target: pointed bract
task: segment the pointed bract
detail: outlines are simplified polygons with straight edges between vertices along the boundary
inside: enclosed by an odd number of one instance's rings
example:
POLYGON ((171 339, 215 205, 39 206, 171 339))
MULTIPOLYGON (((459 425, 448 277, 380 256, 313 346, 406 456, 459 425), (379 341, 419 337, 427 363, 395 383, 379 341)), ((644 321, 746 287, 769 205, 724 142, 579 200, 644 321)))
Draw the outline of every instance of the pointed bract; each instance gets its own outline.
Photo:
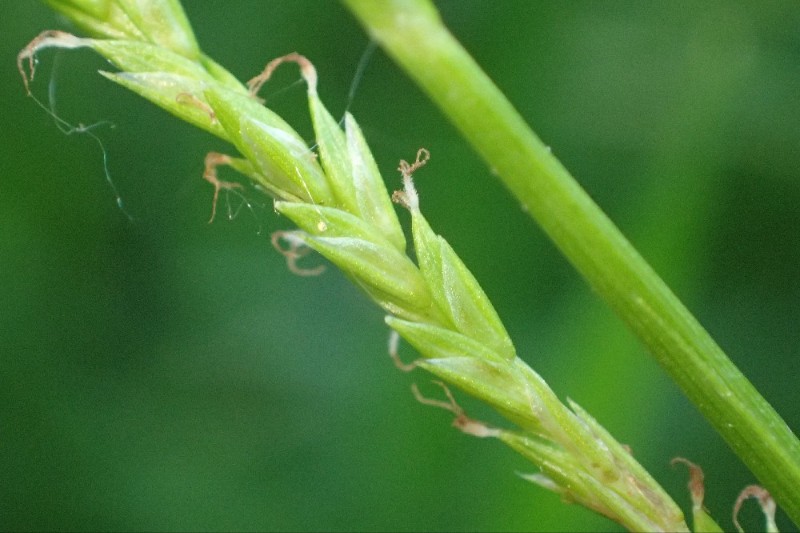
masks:
POLYGON ((513 360, 516 356, 515 349, 495 310, 473 276, 444 239, 434 233, 421 213, 418 209, 411 209, 414 242, 420 269, 430 286, 436 302, 450 319, 457 330, 479 342, 484 344, 508 360, 513 360))
POLYGON ((46 0, 49 5, 70 19, 82 29, 94 37, 101 38, 121 39, 151 43, 166 51, 170 51, 196 61, 201 54, 192 29, 180 3, 176 0, 46 0))
POLYGON ((147 38, 151 42, 193 60, 199 59, 200 50, 190 24, 181 5, 178 0, 115 0, 132 22, 147 38))
POLYGON ((345 135, 339 125, 326 109, 315 92, 309 92, 309 103, 317 144, 319 148, 320 157, 329 185, 338 201, 337 203, 341 208, 354 215, 361 216, 356 200, 355 187, 353 181, 353 174, 348 154, 345 135))
POLYGON ((508 364, 470 357, 446 357, 448 358, 419 360, 416 364, 422 368, 470 394, 490 404, 505 417, 527 429, 538 433, 541 429, 540 421, 531 407, 525 388, 512 368, 508 364))
POLYGON ((162 72, 179 75, 191 78, 197 81, 215 81, 202 65, 181 55, 149 43, 127 40, 101 40, 91 39, 92 48, 111 62, 122 71, 134 73, 141 72, 162 72))
POLYGON ((48 5, 72 21, 75 25, 88 34, 97 38, 124 39, 145 41, 146 37, 115 0, 46 0, 48 5))
POLYGON ((280 192, 279 198, 326 205, 335 204, 335 200, 314 154, 295 131, 273 112, 250 97, 210 84, 204 94, 217 119, 226 131, 229 139, 253 164, 262 176, 272 185, 273 189, 280 192))
POLYGON ((399 252, 406 254, 406 240, 385 185, 371 152, 356 121, 350 114, 345 113, 345 125, 348 156, 350 163, 359 213, 363 219, 377 227, 399 252))
POLYGON ((482 344, 460 333, 434 325, 423 323, 405 321, 390 316, 385 318, 386 323, 396 331, 426 358, 472 357, 489 361, 504 363, 505 359, 482 344))
POLYGON ((307 233, 306 243, 337 265, 341 270, 356 280, 386 309, 391 309, 400 316, 417 320, 433 320, 430 313, 435 312, 427 286, 419 271, 407 256, 400 253, 374 228, 362 220, 341 210, 304 203, 276 202, 275 209, 288 217, 307 233))
POLYGON ((112 81, 129 89, 176 116, 225 140, 229 140, 227 133, 218 121, 214 120, 209 112, 210 107, 203 109, 202 104, 208 105, 202 98, 205 85, 187 77, 164 72, 144 73, 110 73, 101 71, 100 74, 112 81), (200 94, 197 98, 201 104, 189 101, 184 96, 200 94))

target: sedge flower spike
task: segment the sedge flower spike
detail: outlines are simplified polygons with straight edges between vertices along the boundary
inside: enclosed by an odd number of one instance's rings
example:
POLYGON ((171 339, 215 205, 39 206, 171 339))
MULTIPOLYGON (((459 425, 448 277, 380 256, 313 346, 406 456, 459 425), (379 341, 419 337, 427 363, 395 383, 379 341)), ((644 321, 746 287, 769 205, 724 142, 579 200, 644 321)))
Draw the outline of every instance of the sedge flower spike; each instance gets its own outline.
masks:
POLYGON ((688 531, 681 511, 625 448, 577 404, 564 405, 536 372, 520 359, 502 321, 474 276, 443 237, 435 233, 423 215, 412 175, 430 160, 429 151, 420 148, 413 163, 400 162, 402 190, 390 195, 355 117, 346 112, 342 127, 324 106, 317 93, 317 73, 309 59, 294 52, 268 63, 264 71, 245 85, 201 52, 177 0, 152 0, 50 0, 53 5, 96 38, 79 38, 63 32, 46 32, 21 51, 17 61, 27 89, 33 78, 36 53, 47 47, 90 47, 114 64, 120 72, 102 74, 184 120, 230 143, 241 155, 208 154, 204 178, 214 186, 214 207, 219 190, 243 191, 247 183, 273 197, 275 211, 291 220, 299 229, 275 233, 273 243, 287 258, 289 268, 301 275, 320 274, 320 268, 303 268, 295 263, 313 249, 335 265, 387 314, 385 323, 423 356, 407 368, 423 368, 441 380, 487 403, 517 426, 513 429, 494 429, 466 417, 451 396, 449 403, 436 402, 456 415, 457 427, 472 435, 498 439, 529 460, 540 470, 530 480, 605 515, 633 530, 688 531), (259 100, 257 93, 278 66, 288 61, 297 64, 307 85, 309 109, 319 152, 315 153, 292 127, 259 100), (409 210, 415 262, 407 254, 407 243, 392 200, 409 210), (230 166, 244 177, 243 183, 222 182, 216 175, 219 165, 230 166))

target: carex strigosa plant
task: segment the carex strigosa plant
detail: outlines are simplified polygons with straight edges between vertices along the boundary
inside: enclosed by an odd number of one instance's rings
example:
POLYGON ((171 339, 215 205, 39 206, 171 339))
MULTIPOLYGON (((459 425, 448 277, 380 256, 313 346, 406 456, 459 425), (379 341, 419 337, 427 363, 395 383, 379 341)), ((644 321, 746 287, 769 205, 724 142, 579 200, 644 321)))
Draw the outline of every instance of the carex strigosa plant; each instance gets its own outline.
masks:
POLYGON ((299 230, 275 233, 273 243, 287 258, 290 269, 300 274, 315 274, 295 264, 310 248, 325 256, 387 313, 386 323, 424 357, 403 368, 420 367, 488 404, 517 426, 514 430, 496 429, 466 417, 445 387, 449 403, 417 398, 449 409, 456 415, 455 426, 472 435, 497 438, 535 464, 541 470, 527 479, 607 516, 632 530, 688 531, 680 509, 621 444, 574 402, 564 405, 536 372, 518 357, 507 332, 485 293, 449 244, 431 229, 421 210, 411 174, 426 162, 429 154, 422 148, 413 163, 400 162, 403 188, 390 196, 356 120, 346 112, 343 129, 318 98, 316 69, 305 57, 295 53, 271 61, 262 73, 243 85, 221 66, 202 53, 179 3, 171 0, 49 0, 49 4, 95 38, 82 38, 60 31, 43 32, 18 54, 18 65, 27 89, 35 74, 36 53, 45 48, 92 48, 121 70, 101 75, 135 92, 182 119, 231 143, 242 156, 234 157, 211 152, 206 158, 205 178, 214 185, 214 207, 219 191, 243 186, 217 179, 217 166, 228 165, 247 178, 252 186, 273 198, 275 210, 295 222, 299 230), (279 64, 288 61, 298 64, 308 87, 308 99, 316 140, 316 154, 284 120, 262 104, 256 94, 279 64), (415 262, 407 255, 406 239, 395 212, 392 199, 410 211, 415 262))

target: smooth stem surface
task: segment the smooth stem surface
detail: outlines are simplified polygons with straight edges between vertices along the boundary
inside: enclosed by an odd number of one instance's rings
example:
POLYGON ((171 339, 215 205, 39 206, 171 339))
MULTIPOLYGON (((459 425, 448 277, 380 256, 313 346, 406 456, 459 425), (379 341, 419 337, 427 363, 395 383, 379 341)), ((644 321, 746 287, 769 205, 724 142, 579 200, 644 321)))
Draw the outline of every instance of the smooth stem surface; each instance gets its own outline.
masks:
POLYGON ((440 21, 437 11, 427 0, 343 0, 370 33, 439 106, 584 277, 642 341, 669 374, 796 523, 800 525, 800 442, 785 423, 733 364, 715 342, 520 117, 509 102, 440 21))

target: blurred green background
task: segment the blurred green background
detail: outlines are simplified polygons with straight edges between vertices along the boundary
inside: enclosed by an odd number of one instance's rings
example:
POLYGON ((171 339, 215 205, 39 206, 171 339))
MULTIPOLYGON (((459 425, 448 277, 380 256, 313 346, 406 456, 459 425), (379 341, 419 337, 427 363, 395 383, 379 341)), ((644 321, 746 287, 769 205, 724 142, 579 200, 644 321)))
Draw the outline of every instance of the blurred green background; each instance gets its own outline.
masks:
MULTIPOLYGON (((251 209, 223 195, 217 220, 208 226, 212 190, 201 178, 204 153, 229 148, 95 74, 108 65, 88 51, 43 52, 33 92, 71 123, 114 122, 93 130, 106 146, 109 169, 132 221, 121 212, 104 177, 102 151, 88 135, 64 135, 25 92, 14 65, 16 53, 41 30, 70 27, 40 3, 15 0, 1 5, 2 174, 0 181, 0 370, 0 528, 15 530, 618 530, 615 525, 518 478, 533 468, 498 443, 466 437, 450 427, 448 413, 417 404, 408 390, 412 381, 435 395, 424 374, 400 374, 386 356, 387 331, 379 311, 332 269, 319 278, 294 277, 268 243, 271 231, 288 227, 263 198, 251 197, 251 209)), ((800 345, 800 2, 490 2, 455 0, 438 3, 446 22, 554 152, 622 229, 796 432, 800 427, 797 360, 800 345)), ((495 304, 521 354, 560 394, 581 403, 636 455, 686 509, 686 469, 669 467, 671 457, 686 456, 706 469, 707 506, 728 530, 732 503, 741 488, 756 481, 625 329, 589 289, 426 98, 380 50, 370 60, 349 106, 366 133, 390 187, 398 187, 397 162, 426 146, 433 159, 416 177, 425 214, 465 260, 495 304)), ((299 50, 314 62, 320 74, 320 93, 334 115, 343 113, 367 37, 346 10, 334 1, 187 1, 187 12, 203 49, 245 81, 277 55, 299 50)), ((311 141, 304 91, 296 69, 285 66, 262 94, 311 141)), ((761 522, 754 504, 746 504, 742 521, 756 529, 761 522)), ((497 418, 461 396, 470 414, 498 423, 497 418)), ((780 514, 783 530, 794 527, 780 514)))

